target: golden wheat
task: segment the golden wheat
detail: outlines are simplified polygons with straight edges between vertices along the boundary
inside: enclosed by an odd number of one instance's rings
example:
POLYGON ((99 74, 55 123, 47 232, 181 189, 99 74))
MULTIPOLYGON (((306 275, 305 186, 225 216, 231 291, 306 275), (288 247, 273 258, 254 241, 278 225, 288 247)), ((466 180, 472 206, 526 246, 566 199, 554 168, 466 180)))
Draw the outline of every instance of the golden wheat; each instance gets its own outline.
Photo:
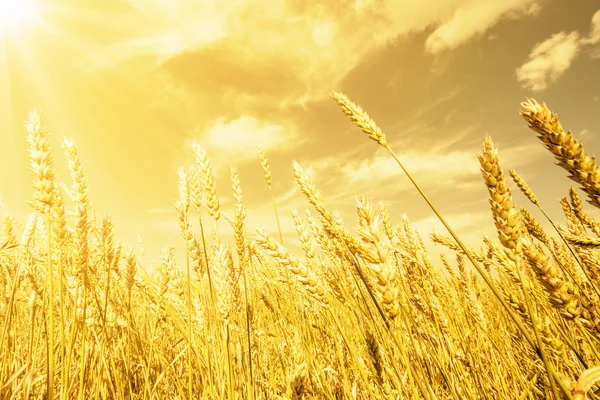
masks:
MULTIPOLYGON (((283 236, 273 193, 273 174, 262 147, 257 156, 270 192, 279 231, 279 242, 260 227, 249 233, 238 168, 229 168, 234 205, 220 205, 214 169, 199 144, 193 146, 196 165, 178 169, 179 191, 175 207, 187 269, 177 264, 174 244, 164 247, 156 272, 150 275, 135 251, 118 237, 118 223, 107 216, 98 225, 77 149, 71 139, 62 143, 73 185, 57 184, 43 116, 33 111, 26 125, 34 183, 33 213, 24 227, 13 215, 3 215, 0 248, 0 400, 21 398, 84 399, 90 398, 373 399, 600 399, 600 391, 592 387, 600 360, 600 317, 597 312, 600 256, 599 225, 573 189, 559 203, 566 222, 557 227, 558 238, 545 230, 528 209, 515 207, 492 138, 486 138, 478 158, 499 239, 482 238, 481 247, 467 247, 450 228, 451 237, 433 233, 432 241, 457 254, 454 266, 443 253, 439 267, 429 259, 426 243, 404 214, 397 217, 380 202, 376 209, 367 197, 356 197, 357 223, 353 232, 340 213, 328 208, 324 195, 297 161, 292 166, 295 181, 317 213, 291 211, 302 258, 283 246, 283 236), (218 223, 221 215, 232 228, 232 236, 219 234, 218 223), (201 213, 208 212, 214 223, 205 233, 201 213), (49 279, 59 276, 57 288, 49 279), (472 260, 478 274, 466 263, 472 260)), ((598 171, 595 162, 547 108, 530 99, 521 112, 559 162, 584 189, 593 205, 599 206, 598 171)), ((396 160, 381 129, 363 109, 338 92, 332 96, 344 113, 372 140, 387 149, 396 160)), ((519 189, 542 214, 541 201, 515 170, 508 171, 519 189)), ((142 255, 145 251, 139 232, 137 239, 142 255)))

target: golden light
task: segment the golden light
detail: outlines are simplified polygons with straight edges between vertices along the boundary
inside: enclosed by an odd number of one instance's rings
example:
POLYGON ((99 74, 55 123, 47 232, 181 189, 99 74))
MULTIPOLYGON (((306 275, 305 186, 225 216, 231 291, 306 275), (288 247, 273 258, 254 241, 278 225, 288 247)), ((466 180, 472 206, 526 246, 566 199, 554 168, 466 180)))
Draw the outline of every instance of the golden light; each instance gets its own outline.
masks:
POLYGON ((26 25, 34 23, 39 23, 41 20, 33 4, 28 0, 0 0, 0 33, 5 32, 13 32, 21 28, 26 25))

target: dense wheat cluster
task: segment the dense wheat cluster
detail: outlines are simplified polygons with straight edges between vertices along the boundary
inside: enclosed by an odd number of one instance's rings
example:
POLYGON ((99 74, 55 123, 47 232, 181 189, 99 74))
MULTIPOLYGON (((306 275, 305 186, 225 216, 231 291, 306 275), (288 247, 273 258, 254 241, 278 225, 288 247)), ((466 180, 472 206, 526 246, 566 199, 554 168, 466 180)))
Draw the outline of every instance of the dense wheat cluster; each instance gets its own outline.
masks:
MULTIPOLYGON (((429 258, 423 240, 404 215, 395 219, 381 203, 375 205, 365 197, 356 199, 357 223, 352 227, 326 205, 326 199, 301 164, 293 162, 293 175, 311 208, 292 213, 302 254, 292 254, 283 244, 283 234, 246 226, 246 211, 237 169, 230 168, 235 209, 223 210, 208 154, 198 145, 193 146, 196 164, 179 170, 179 197, 175 204, 186 265, 176 266, 174 244, 163 249, 160 267, 150 276, 137 261, 135 250, 115 236, 111 218, 98 221, 88 194, 83 163, 72 140, 65 140, 62 145, 73 183, 61 184, 54 175, 54 157, 42 115, 32 111, 25 126, 30 149, 31 170, 34 181, 33 212, 24 226, 11 215, 2 216, 3 236, 0 246, 0 399, 547 399, 600 398, 593 386, 600 375, 600 312, 596 309, 600 299, 600 226, 573 187, 560 203, 566 219, 563 223, 547 220, 554 230, 546 232, 530 211, 546 216, 541 201, 514 169, 505 174, 492 138, 486 138, 478 158, 498 237, 483 237, 480 249, 468 248, 452 230, 392 150, 383 132, 364 110, 339 92, 332 95, 343 111, 369 138, 389 152, 449 231, 449 235, 432 233, 431 239, 448 250, 438 262, 429 258), (511 194, 518 189, 530 200, 529 209, 516 203, 511 194), (227 241, 219 231, 223 224, 231 224, 235 238, 227 241)), ((521 115, 582 191, 593 210, 600 207, 600 168, 546 106, 530 99, 522 105, 521 115)), ((257 149, 279 226, 279 218, 271 185, 273 179, 265 151, 257 149)), ((145 252, 140 236, 138 250, 145 252)))

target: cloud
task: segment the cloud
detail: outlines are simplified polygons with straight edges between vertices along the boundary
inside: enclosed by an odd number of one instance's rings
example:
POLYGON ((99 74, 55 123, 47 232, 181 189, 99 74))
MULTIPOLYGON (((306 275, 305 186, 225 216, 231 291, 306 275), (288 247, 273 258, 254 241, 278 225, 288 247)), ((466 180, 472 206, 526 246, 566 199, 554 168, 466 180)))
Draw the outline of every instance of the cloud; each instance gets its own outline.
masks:
POLYGON ((446 50, 451 50, 463 44, 474 37, 483 35, 487 30, 495 25, 504 17, 509 17, 516 18, 522 15, 536 15, 539 11, 540 7, 536 0, 510 0, 506 1, 488 0, 481 1, 472 1, 458 8, 450 19, 440 25, 427 39, 425 45, 427 51, 433 54, 446 50))
POLYGON ((206 85, 214 85, 223 94, 222 87, 230 87, 236 94, 267 99, 272 108, 275 94, 277 105, 306 104, 307 100, 318 101, 324 99, 335 86, 366 57, 402 36, 437 27, 424 44, 427 51, 434 53, 454 48, 483 33, 504 18, 515 18, 533 14, 540 0, 429 0, 418 2, 395 0, 356 0, 353 7, 347 7, 345 2, 313 2, 294 0, 280 0, 265 2, 261 0, 236 0, 223 2, 184 0, 125 0, 133 11, 120 13, 115 31, 128 32, 99 49, 92 57, 104 67, 116 67, 115 63, 152 56, 175 81, 193 91, 197 89, 206 90, 206 85), (223 73, 211 75, 212 83, 202 78, 200 71, 208 69, 223 73), (283 81, 286 88, 278 88, 283 81))
POLYGON ((535 91, 545 90, 550 82, 554 82, 564 74, 580 51, 581 42, 579 33, 575 31, 568 34, 564 32, 557 33, 542 42, 536 44, 530 53, 527 61, 516 70, 517 79, 525 87, 535 91))
POLYGON ((600 44, 600 9, 592 17, 590 33, 587 38, 582 41, 587 44, 600 44))
MULTIPOLYGON (((330 157, 325 157, 315 160, 313 160, 306 166, 302 164, 301 165, 305 172, 310 176, 313 181, 317 181, 323 182, 327 179, 331 179, 333 174, 327 171, 332 171, 339 170, 339 157, 328 156, 330 157)), ((333 178, 334 181, 336 178, 333 178)))
MULTIPOLYGON (((466 181, 479 181, 481 177, 479 162, 475 154, 481 151, 478 147, 477 151, 449 150, 447 146, 439 145, 429 148, 427 152, 419 151, 405 152, 399 156, 402 162, 412 175, 418 180, 427 181, 431 179, 435 180, 436 187, 454 187, 459 184, 464 186, 466 181)), ((343 175, 342 182, 351 184, 362 183, 372 185, 380 184, 391 178, 395 178, 403 173, 395 160, 386 153, 382 153, 371 158, 358 161, 349 161, 341 164, 340 170, 343 175)), ((500 161, 503 168, 520 168, 535 163, 541 152, 535 151, 540 147, 536 144, 504 148, 500 145, 500 161)), ((447 144, 452 144, 451 139, 447 144)))
POLYGON ((437 97, 431 102, 415 110, 415 112, 412 116, 412 118, 417 118, 431 115, 432 111, 441 106, 446 104, 452 100, 456 99, 459 94, 465 89, 468 88, 469 84, 463 84, 455 87, 447 93, 444 94, 437 97))
MULTIPOLYGON (((436 176, 437 181, 444 184, 451 184, 458 178, 472 175, 478 171, 479 167, 477 159, 472 154, 461 151, 453 151, 453 152, 442 154, 434 154, 418 153, 414 152, 401 155, 402 162, 412 174, 419 174, 432 176, 436 176)), ((350 183, 363 182, 381 182, 393 177, 397 177, 402 171, 394 159, 387 155, 382 155, 356 162, 349 162, 342 166, 341 170, 345 177, 350 183)))
POLYGON ((528 88, 534 91, 540 91, 546 89, 549 83, 554 82, 564 74, 566 70, 570 67, 577 56, 583 49, 587 48, 589 54, 592 59, 600 58, 600 13, 600 9, 592 17, 590 29, 590 33, 583 37, 576 31, 569 33, 561 32, 553 35, 544 41, 536 44, 530 53, 527 61, 516 70, 517 80, 522 83, 524 87, 528 88))
POLYGON ((118 40, 104 48, 114 55, 125 57, 128 50, 130 59, 140 55, 157 55, 160 61, 180 52, 215 42, 228 34, 227 21, 231 14, 241 7, 244 2, 234 0, 226 2, 183 0, 164 1, 160 0, 123 0, 129 7, 131 16, 136 18, 126 18, 127 13, 123 12, 119 15, 118 23, 128 26, 132 36, 129 40, 118 40))
POLYGON ((203 131, 193 136, 192 140, 198 140, 209 156, 218 154, 218 158, 213 157, 212 163, 215 169, 228 165, 259 159, 257 146, 261 146, 266 151, 280 151, 292 149, 302 145, 305 140, 292 128, 274 123, 263 122, 250 115, 243 115, 235 119, 229 121, 224 118, 219 118, 209 123, 203 131))
POLYGON ((588 36, 582 39, 582 43, 589 46, 589 53, 592 59, 596 59, 600 58, 600 10, 593 15, 591 23, 590 32, 588 36))

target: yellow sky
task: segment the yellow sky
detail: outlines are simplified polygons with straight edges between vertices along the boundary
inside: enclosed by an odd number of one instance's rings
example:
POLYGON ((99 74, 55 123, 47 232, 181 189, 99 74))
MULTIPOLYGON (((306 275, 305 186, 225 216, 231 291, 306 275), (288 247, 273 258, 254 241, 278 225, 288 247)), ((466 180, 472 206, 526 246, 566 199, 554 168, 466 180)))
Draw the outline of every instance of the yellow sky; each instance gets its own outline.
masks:
MULTIPOLYGON (((248 213, 248 230, 263 226, 275 235, 276 225, 255 145, 265 148, 273 171, 274 187, 288 244, 295 238, 291 210, 308 207, 291 174, 292 159, 309 169, 332 209, 339 209, 347 224, 355 225, 355 195, 386 203, 396 224, 404 212, 423 235, 442 228, 397 166, 344 117, 328 94, 339 90, 367 110, 387 135, 389 142, 456 230, 469 244, 478 245, 482 234, 493 234, 493 225, 476 155, 486 134, 499 144, 502 167, 518 169, 553 216, 561 215, 557 200, 566 194, 570 183, 518 114, 519 104, 530 95, 559 113, 564 126, 574 131, 591 154, 600 154, 600 11, 596 0, 565 1, 551 0, 347 0, 343 1, 257 0, 27 0, 37 16, 0 30, 0 171, 0 194, 4 208, 25 223, 32 190, 23 122, 34 107, 43 112, 54 140, 55 162, 60 180, 70 183, 58 139, 71 136, 77 144, 99 218, 110 214, 122 239, 136 249, 136 233, 142 233, 149 259, 158 258, 161 248, 173 243, 182 248, 173 203, 177 197, 177 167, 194 162, 190 142, 198 140, 212 161, 224 210, 232 211, 229 165, 238 166, 248 213)), ((515 194, 518 203, 528 206, 522 196, 515 194)))

